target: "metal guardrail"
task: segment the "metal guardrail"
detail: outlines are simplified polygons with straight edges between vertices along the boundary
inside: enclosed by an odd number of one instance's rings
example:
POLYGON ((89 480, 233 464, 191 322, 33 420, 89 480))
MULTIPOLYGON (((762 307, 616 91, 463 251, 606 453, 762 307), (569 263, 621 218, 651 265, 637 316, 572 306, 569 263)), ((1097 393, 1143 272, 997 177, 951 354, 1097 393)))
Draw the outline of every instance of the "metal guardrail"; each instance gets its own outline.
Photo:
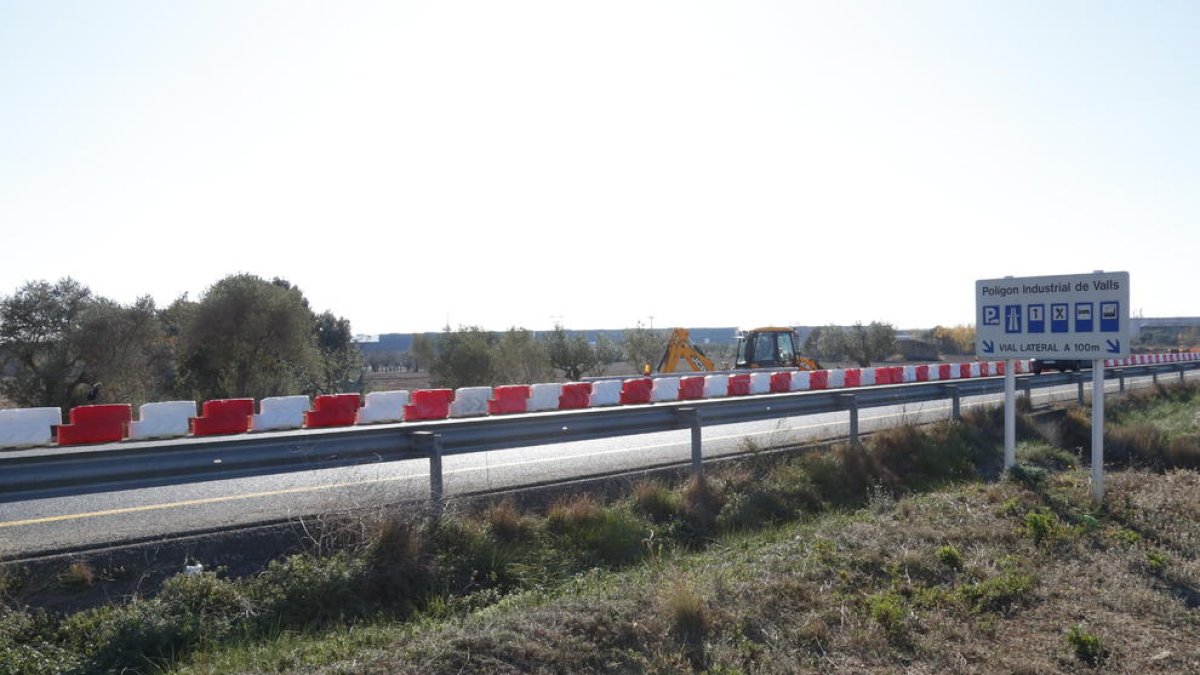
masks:
MULTIPOLYGON (((590 409, 339 428, 111 444, 74 448, 43 448, 0 452, 0 503, 72 494, 89 493, 356 465, 377 462, 428 458, 431 462, 431 494, 440 498, 440 456, 686 429, 692 430, 693 462, 697 471, 701 470, 700 429, 705 426, 843 411, 850 411, 850 437, 856 438, 859 409, 950 399, 956 416, 960 397, 1003 392, 1003 376, 985 378, 862 387, 590 409)), ((1130 377, 1160 376, 1200 369, 1200 362, 1105 368, 1106 379, 1124 380, 1130 377)), ((1020 391, 1078 383, 1081 401, 1084 382, 1091 379, 1090 372, 1020 376, 1017 381, 1020 391)))

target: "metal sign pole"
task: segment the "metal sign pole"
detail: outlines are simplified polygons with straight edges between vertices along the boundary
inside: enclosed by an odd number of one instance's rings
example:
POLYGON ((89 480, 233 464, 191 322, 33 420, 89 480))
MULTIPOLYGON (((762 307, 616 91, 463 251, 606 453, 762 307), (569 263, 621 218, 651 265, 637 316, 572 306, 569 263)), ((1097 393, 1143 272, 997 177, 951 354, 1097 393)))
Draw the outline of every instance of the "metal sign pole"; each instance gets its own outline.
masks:
POLYGON ((1004 400, 1004 423, 1005 435, 1004 466, 1006 470, 1013 468, 1015 464, 1015 430, 1016 426, 1015 419, 1016 415, 1015 392, 1015 364, 1013 359, 1007 359, 1005 363, 1004 400))
POLYGON ((1104 408, 1105 404, 1104 385, 1104 359, 1093 359, 1092 413, 1091 491, 1092 501, 1098 505, 1102 503, 1104 494, 1103 446, 1104 408))

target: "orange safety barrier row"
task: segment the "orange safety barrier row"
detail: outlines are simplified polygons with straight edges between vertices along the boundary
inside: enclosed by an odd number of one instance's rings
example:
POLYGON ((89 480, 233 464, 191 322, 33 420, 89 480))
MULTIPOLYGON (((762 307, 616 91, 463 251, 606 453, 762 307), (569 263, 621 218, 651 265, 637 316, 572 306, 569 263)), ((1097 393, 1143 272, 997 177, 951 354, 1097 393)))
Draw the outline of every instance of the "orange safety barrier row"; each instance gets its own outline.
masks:
MULTIPOLYGON (((647 377, 602 382, 601 391, 591 381, 554 384, 558 410, 572 410, 617 404, 644 404, 677 400, 684 401, 715 397, 852 387, 1004 375, 1006 367, 1005 361, 974 361, 964 362, 809 371, 781 371, 769 373, 679 376, 677 392, 654 392, 655 379, 647 377)), ((130 404, 81 405, 70 410, 67 424, 57 424, 57 409, 45 409, 54 414, 33 415, 43 409, 27 409, 29 414, 19 415, 20 409, 7 410, 0 418, 0 448, 28 447, 50 443, 61 445, 113 442, 131 439, 132 413, 130 404)), ((199 416, 186 418, 188 434, 202 436, 245 433, 251 430, 256 404, 252 398, 205 400, 199 416)), ((449 388, 397 392, 377 392, 373 394, 403 394, 395 400, 396 411, 389 418, 392 422, 448 419, 457 393, 449 388)), ((348 426, 360 423, 363 396, 352 393, 316 396, 311 409, 303 412, 304 428, 348 426)), ((513 385, 491 387, 485 414, 527 413, 531 394, 536 385, 513 385)), ((1106 367, 1200 360, 1200 354, 1141 354, 1122 359, 1105 359, 1106 367)), ((164 438, 182 435, 186 408, 179 408, 178 430, 157 435, 164 438)), ((1028 360, 1014 360, 1014 374, 1028 372, 1028 360)), ((554 410, 553 398, 536 404, 539 411, 554 410)), ((375 414, 366 416, 366 423, 381 418, 375 414)), ((143 439, 155 436, 132 434, 143 439)))

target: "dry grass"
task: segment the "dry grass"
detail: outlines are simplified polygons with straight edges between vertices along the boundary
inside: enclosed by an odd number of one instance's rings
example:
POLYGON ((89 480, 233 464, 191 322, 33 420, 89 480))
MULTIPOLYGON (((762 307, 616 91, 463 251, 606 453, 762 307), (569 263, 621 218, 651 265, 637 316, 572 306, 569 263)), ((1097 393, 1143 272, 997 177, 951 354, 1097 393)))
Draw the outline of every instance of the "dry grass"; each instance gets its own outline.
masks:
POLYGON ((521 672, 648 672, 1065 673, 1093 671, 1178 673, 1200 671, 1200 621, 1194 601, 1199 582, 1200 508, 1194 498, 1200 479, 1189 471, 1159 476, 1135 471, 1110 476, 1111 511, 1093 515, 1087 507, 1087 475, 1082 469, 1055 476, 1041 494, 1011 481, 901 499, 886 511, 832 515, 810 524, 784 527, 766 536, 731 541, 717 550, 669 558, 651 569, 582 578, 555 599, 514 600, 505 611, 469 615, 461 622, 412 631, 386 649, 317 672, 472 673, 521 672), (1024 526, 1029 507, 1048 509, 1064 530, 1054 540, 1037 540, 1024 526), (1165 564, 1148 565, 1148 552, 1165 551, 1165 564))

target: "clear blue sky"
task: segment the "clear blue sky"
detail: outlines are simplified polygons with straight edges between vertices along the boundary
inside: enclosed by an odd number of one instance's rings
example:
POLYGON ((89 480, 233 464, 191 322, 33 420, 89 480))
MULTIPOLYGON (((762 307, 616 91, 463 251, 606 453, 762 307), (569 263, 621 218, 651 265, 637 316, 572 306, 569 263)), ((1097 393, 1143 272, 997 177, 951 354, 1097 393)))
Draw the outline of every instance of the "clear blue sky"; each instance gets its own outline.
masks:
POLYGON ((1197 266, 1200 232, 1200 5, 1194 2, 412 2, 112 1, 0 0, 0 296, 29 281, 72 276, 99 294, 125 304, 149 293, 163 306, 184 293, 195 299, 220 278, 238 272, 285 278, 300 286, 315 308, 347 317, 358 333, 436 330, 447 325, 595 328, 842 323, 888 321, 902 328, 973 322, 975 279, 1128 270, 1134 309, 1148 316, 1200 315, 1197 266))

